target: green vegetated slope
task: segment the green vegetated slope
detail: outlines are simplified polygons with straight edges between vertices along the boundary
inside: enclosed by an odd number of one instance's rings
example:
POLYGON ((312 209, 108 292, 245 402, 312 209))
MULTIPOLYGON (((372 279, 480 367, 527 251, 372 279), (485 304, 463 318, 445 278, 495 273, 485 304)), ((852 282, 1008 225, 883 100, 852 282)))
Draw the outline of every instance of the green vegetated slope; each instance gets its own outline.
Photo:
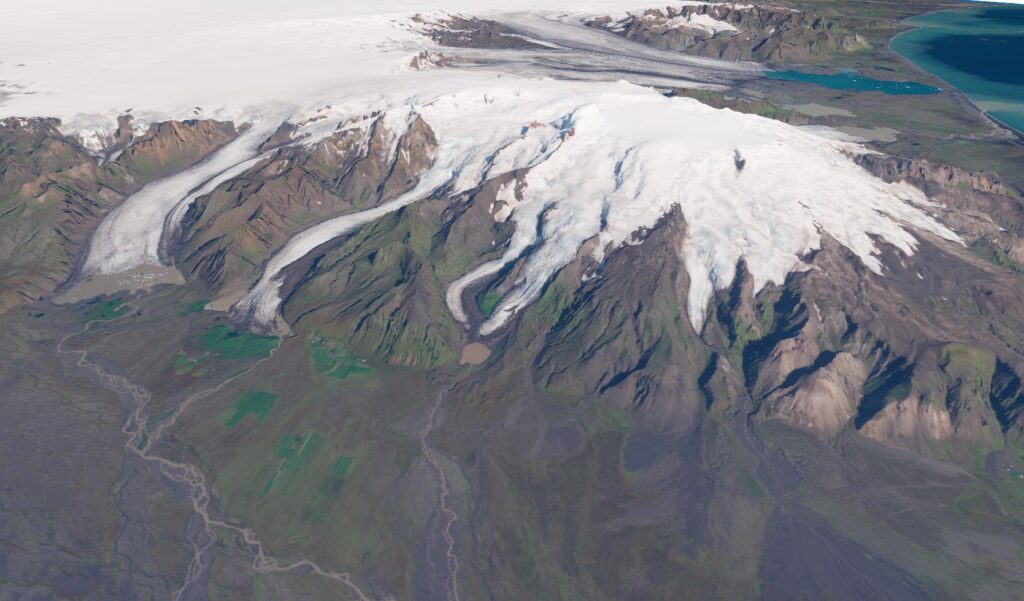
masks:
POLYGON ((180 316, 186 316, 203 311, 209 300, 199 300, 190 303, 183 308, 179 313, 180 316))
POLYGON ((345 348, 359 355, 382 357, 392 364, 429 367, 452 362, 455 357, 454 345, 459 338, 458 330, 444 304, 444 284, 431 255, 438 224, 427 209, 414 208, 395 213, 367 226, 325 254, 312 273, 284 307, 286 318, 302 315, 299 327, 317 331, 325 337, 345 341, 345 348))
POLYGON ((108 301, 102 302, 98 298, 92 300, 87 303, 88 309, 85 314, 86 321, 101 320, 110 320, 124 315, 130 310, 129 306, 125 305, 123 300, 119 299, 113 299, 108 301))
POLYGON ((367 365, 366 361, 356 356, 345 353, 343 349, 320 336, 314 335, 307 338, 307 348, 315 370, 319 374, 339 379, 345 379, 351 376, 363 375, 372 373, 372 368, 367 365))

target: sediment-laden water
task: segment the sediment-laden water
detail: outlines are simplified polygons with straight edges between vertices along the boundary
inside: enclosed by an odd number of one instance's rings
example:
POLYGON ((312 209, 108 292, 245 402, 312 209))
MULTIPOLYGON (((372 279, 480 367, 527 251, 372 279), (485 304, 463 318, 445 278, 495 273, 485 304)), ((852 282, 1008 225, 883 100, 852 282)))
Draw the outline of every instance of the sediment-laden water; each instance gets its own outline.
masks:
POLYGON ((897 37, 891 43, 892 49, 923 69, 935 75, 960 90, 989 115, 1020 132, 1024 132, 1024 6, 999 5, 995 6, 979 6, 934 13, 913 18, 908 22, 916 28, 897 37))

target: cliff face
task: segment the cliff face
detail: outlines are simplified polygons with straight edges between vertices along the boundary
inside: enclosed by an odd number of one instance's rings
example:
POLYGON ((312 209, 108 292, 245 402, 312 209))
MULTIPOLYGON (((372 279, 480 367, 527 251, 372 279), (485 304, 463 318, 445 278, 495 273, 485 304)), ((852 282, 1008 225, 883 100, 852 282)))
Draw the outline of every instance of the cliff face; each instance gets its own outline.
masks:
POLYGON ((1018 332, 1024 324, 1024 312, 1012 296, 1022 284, 1020 276, 979 262, 965 250, 961 256, 937 255, 931 248, 902 268, 898 255, 889 256, 889 269, 883 279, 864 272, 835 247, 827 247, 808 260, 809 270, 789 278, 783 287, 770 287, 756 297, 757 321, 731 317, 740 313, 736 301, 724 298, 717 308, 719 319, 707 325, 702 336, 707 342, 721 341, 756 403, 763 407, 762 419, 780 421, 831 440, 844 432, 855 432, 881 443, 927 455, 964 456, 979 448, 1000 447, 1002 439, 1018 440, 1022 430, 1016 379, 1023 366, 1018 332), (927 306, 922 313, 909 308, 927 306))
POLYGON ((800 371, 788 370, 786 381, 766 397, 765 401, 772 415, 791 425, 813 431, 829 437, 837 435, 852 420, 860 403, 863 388, 867 375, 864 363, 850 352, 827 353, 816 359, 820 366, 804 365, 800 371))
POLYGON ((72 275, 94 229, 105 214, 131 193, 150 181, 185 168, 198 161, 234 136, 232 125, 212 122, 169 122, 154 126, 134 144, 129 131, 130 121, 123 120, 116 144, 129 145, 115 160, 100 163, 75 140, 62 136, 57 121, 42 119, 6 119, 0 122, 0 310, 47 295, 72 275))
POLYGON ((649 10, 622 18, 604 17, 587 22, 592 27, 601 28, 635 41, 661 49, 730 60, 753 60, 770 63, 793 63, 806 62, 838 54, 867 51, 871 49, 870 43, 838 17, 823 17, 813 13, 773 7, 704 4, 649 10))
POLYGON ((1024 271, 1024 202, 1018 190, 1005 184, 995 174, 969 171, 920 159, 904 159, 869 153, 856 159, 864 168, 887 181, 906 181, 926 191, 929 197, 945 207, 944 218, 967 238, 971 250, 978 256, 992 263, 1019 273, 1024 271))
POLYGON ((930 193, 945 193, 967 195, 979 193, 993 194, 1012 198, 1019 197, 1016 191, 1004 184, 995 174, 969 171, 951 166, 934 163, 923 159, 912 159, 893 157, 880 154, 866 154, 858 157, 857 161, 871 172, 887 181, 908 180, 921 185, 930 193))

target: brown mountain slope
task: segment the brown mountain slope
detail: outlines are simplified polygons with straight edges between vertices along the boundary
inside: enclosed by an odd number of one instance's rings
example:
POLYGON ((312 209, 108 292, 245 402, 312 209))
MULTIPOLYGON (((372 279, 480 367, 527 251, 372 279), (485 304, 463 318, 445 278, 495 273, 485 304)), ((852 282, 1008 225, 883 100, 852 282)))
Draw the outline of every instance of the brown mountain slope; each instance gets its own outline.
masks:
POLYGON ((171 122, 155 125, 134 144, 123 131, 122 143, 132 144, 114 160, 100 164, 75 141, 62 135, 57 121, 42 119, 7 119, 0 122, 0 310, 48 295, 72 274, 92 232, 105 214, 130 194, 156 178, 188 167, 235 136, 233 126, 214 122, 171 122))

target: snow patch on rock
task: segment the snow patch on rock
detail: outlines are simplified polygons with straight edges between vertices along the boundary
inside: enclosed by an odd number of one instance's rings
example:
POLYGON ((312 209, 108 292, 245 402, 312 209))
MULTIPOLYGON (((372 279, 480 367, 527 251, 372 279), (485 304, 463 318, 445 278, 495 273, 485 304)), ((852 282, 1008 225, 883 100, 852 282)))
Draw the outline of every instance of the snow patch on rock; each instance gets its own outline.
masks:
POLYGON ((691 13, 667 20, 665 25, 670 28, 684 28, 700 30, 710 34, 715 35, 721 32, 738 32, 736 27, 726 22, 718 20, 706 14, 696 13, 691 13))

